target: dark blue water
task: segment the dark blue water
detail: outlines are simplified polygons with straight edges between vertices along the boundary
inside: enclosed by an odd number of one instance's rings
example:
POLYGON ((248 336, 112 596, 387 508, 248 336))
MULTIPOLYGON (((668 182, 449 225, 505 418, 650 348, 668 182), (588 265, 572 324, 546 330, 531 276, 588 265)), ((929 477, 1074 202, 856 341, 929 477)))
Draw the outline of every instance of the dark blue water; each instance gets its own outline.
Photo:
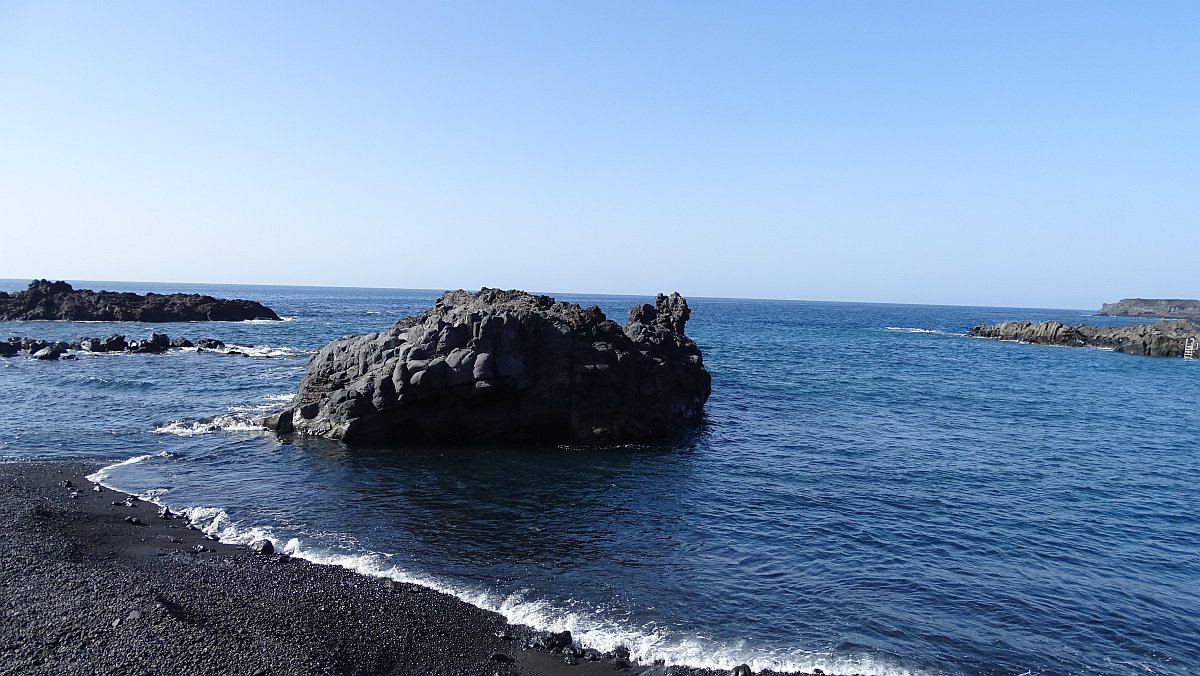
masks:
MULTIPOLYGON (((48 338, 165 332, 255 347, 250 358, 176 351, 166 355, 84 356, 74 363, 0 359, 0 456, 81 457, 131 462, 108 470, 107 483, 192 510, 193 518, 232 541, 266 534, 299 555, 435 586, 539 628, 569 628, 588 645, 628 644, 642 658, 694 664, 897 674, 1200 674, 1200 363, 971 339, 959 335, 975 322, 1025 318, 1113 322, 1077 311, 694 299, 689 333, 699 342, 714 380, 706 425, 667 447, 617 451, 523 448, 359 450, 317 440, 283 441, 253 430, 252 417, 281 404, 298 384, 309 351, 338 336, 380 329, 430 303, 437 292, 188 285, 185 289, 261 300, 292 320, 284 323, 121 325, 38 322, 0 324, 3 333, 48 338)), ((642 298, 560 296, 600 306, 614 319, 642 298)), ((170 285, 105 284, 115 290, 180 290, 170 285)))

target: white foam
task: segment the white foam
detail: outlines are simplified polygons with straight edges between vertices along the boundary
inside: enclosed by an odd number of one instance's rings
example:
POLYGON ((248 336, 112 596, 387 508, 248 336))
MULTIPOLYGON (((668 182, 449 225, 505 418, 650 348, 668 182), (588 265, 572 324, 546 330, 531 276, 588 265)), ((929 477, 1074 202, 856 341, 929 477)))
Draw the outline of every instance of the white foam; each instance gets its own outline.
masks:
POLYGON ((268 401, 281 402, 291 402, 295 396, 294 393, 283 393, 281 394, 275 394, 265 395, 261 398, 268 401))
POLYGON ((628 648, 632 657, 645 665, 660 659, 667 663, 709 669, 730 669, 745 662, 755 671, 765 670, 810 672, 818 668, 829 674, 875 674, 879 676, 914 676, 915 672, 897 665, 884 663, 867 655, 845 656, 796 649, 780 650, 757 649, 742 642, 713 641, 650 628, 634 628, 605 618, 602 613, 559 605, 533 597, 528 589, 505 595, 472 589, 426 575, 413 573, 391 563, 393 556, 374 552, 335 552, 307 547, 297 538, 282 539, 269 528, 242 527, 231 519, 224 509, 209 507, 193 507, 182 510, 190 521, 205 533, 229 544, 245 544, 262 539, 270 540, 278 551, 318 564, 339 566, 366 575, 419 585, 457 598, 480 608, 499 613, 510 622, 545 631, 571 631, 578 645, 608 651, 622 645, 628 648))
POLYGON ((173 421, 157 427, 151 431, 156 434, 168 434, 178 436, 189 437, 220 432, 264 432, 262 426, 255 423, 249 416, 233 413, 200 420, 185 420, 173 421))
MULTIPOLYGON (((474 606, 500 614, 511 623, 525 625, 541 631, 570 631, 578 646, 607 651, 623 645, 628 648, 632 657, 645 665, 661 659, 667 664, 722 670, 746 663, 755 671, 811 672, 818 668, 827 674, 873 674, 877 676, 915 676, 934 672, 917 671, 867 655, 836 655, 830 652, 808 651, 796 648, 772 650, 751 646, 744 641, 718 641, 651 627, 635 628, 607 618, 602 611, 571 607, 532 597, 529 589, 507 594, 472 589, 430 576, 411 572, 391 563, 392 555, 370 552, 335 552, 307 547, 297 538, 284 539, 270 528, 239 525, 223 508, 199 506, 177 510, 203 532, 227 544, 244 545, 262 539, 270 540, 277 551, 318 564, 339 566, 362 574, 418 585, 453 596, 474 606)), ((153 455, 140 455, 101 469, 86 479, 118 491, 122 490, 105 483, 112 470, 158 457, 170 457, 169 452, 153 455)), ((166 506, 162 500, 166 490, 152 489, 137 496, 159 506, 166 506)))
POLYGON ((307 351, 287 347, 255 346, 247 346, 232 344, 228 344, 223 348, 216 350, 227 354, 232 351, 236 351, 251 357, 290 357, 308 354, 307 351))
POLYGON ((936 335, 963 336, 967 334, 951 332, 940 330, 915 327, 884 327, 887 331, 916 334, 931 334, 936 335))
POLYGON ((104 467, 97 471, 85 477, 90 482, 103 484, 103 481, 109 478, 111 471, 120 467, 140 463, 155 457, 171 457, 170 453, 165 450, 157 454, 148 454, 136 456, 120 462, 104 467))

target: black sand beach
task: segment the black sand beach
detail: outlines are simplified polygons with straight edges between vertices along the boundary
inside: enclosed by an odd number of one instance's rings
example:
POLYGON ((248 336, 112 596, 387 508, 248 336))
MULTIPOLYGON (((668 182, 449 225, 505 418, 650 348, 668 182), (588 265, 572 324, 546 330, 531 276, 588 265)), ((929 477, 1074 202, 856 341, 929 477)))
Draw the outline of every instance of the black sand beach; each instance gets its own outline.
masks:
POLYGON ((528 628, 508 624, 504 618, 427 588, 364 576, 351 571, 210 541, 200 532, 186 528, 186 520, 161 518, 155 505, 143 502, 126 506, 126 495, 105 489, 99 492, 84 478, 99 466, 76 462, 15 462, 0 464, 0 664, 1 673, 74 674, 78 673, 411 674, 531 674, 701 674, 724 673, 669 666, 628 664, 615 656, 571 656, 528 645, 540 636, 528 628))

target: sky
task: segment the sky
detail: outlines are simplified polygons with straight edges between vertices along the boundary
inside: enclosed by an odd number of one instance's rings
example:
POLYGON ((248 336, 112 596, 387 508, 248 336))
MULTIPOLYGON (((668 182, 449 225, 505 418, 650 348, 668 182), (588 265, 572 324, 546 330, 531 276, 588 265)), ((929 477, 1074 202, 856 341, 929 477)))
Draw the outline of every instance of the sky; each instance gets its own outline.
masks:
POLYGON ((1124 297, 1200 297, 1196 244, 1200 230, 1200 2, 663 2, 28 2, 0 1, 0 277, 467 289, 485 286, 582 293, 650 294, 674 290, 698 296, 1081 308, 1124 297))

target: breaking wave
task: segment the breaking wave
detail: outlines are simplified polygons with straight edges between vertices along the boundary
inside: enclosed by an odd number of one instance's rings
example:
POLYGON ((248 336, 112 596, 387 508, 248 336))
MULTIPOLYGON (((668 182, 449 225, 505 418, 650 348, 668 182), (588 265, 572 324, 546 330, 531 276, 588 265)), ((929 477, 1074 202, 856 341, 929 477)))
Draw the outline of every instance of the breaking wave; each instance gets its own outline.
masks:
POLYGON ((954 336, 964 336, 964 333, 944 331, 944 330, 922 328, 916 327, 890 327, 884 327, 888 331, 892 332, 916 334, 928 334, 954 336))
POLYGON ((166 434, 185 437, 189 437, 221 432, 261 432, 265 430, 246 412, 233 412, 233 413, 195 420, 187 419, 169 422, 154 428, 152 432, 156 434, 166 434))
MULTIPOLYGON (((339 566, 365 575, 418 585, 453 596, 476 607, 500 614, 510 622, 544 631, 571 631, 579 646, 606 651, 625 645, 633 658, 646 665, 661 659, 667 664, 713 669, 728 669, 745 662, 755 671, 767 669, 788 672, 810 672, 818 668, 827 674, 874 674, 878 676, 914 676, 917 671, 867 655, 838 655, 828 652, 787 649, 769 650, 747 645, 745 641, 718 641, 653 627, 637 628, 606 618, 602 611, 585 607, 567 607, 537 598, 531 590, 525 589, 506 594, 472 588, 408 570, 392 562, 393 555, 370 552, 338 552, 305 545, 300 539, 279 534, 269 527, 245 526, 232 519, 224 508, 195 505, 178 510, 200 530, 226 544, 243 545, 262 539, 270 540, 279 552, 317 564, 339 566)), ((138 456, 105 468, 89 476, 89 480, 120 490, 105 483, 114 469, 158 457, 171 457, 165 453, 138 456)), ((164 499, 167 491, 155 488, 138 494, 139 498, 161 506, 168 506, 164 499)))
POLYGON ((104 467, 97 471, 85 477, 88 481, 101 484, 110 477, 112 471, 122 467, 140 463, 155 457, 159 457, 166 458, 175 455, 167 451, 163 451, 156 454, 147 454, 135 456, 123 461, 104 467))

